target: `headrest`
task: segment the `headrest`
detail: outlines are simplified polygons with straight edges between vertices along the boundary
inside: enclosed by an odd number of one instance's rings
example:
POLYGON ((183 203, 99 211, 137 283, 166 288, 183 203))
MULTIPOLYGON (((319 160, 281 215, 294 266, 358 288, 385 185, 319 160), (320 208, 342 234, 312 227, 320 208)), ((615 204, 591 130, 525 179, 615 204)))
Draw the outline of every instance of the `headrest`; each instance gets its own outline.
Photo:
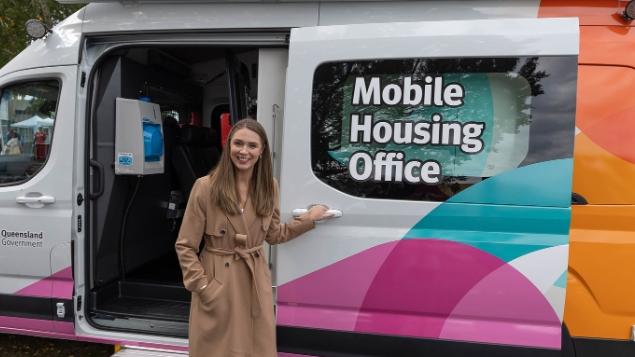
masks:
POLYGON ((170 116, 165 116, 167 117, 163 118, 163 126, 168 126, 173 127, 178 125, 178 122, 174 117, 170 116))
POLYGON ((213 129, 204 127, 200 127, 188 125, 182 125, 180 132, 180 137, 179 142, 184 145, 192 146, 207 147, 214 146, 214 134, 213 129))

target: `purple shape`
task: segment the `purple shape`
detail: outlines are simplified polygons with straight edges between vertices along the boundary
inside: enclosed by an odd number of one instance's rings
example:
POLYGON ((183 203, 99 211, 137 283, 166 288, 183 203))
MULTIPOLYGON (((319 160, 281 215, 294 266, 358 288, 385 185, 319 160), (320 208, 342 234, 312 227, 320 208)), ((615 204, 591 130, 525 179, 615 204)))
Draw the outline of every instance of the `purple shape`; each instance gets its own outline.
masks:
POLYGON ((398 242, 390 242, 366 250, 278 287, 278 310, 277 319, 279 324, 284 325, 326 328, 336 330, 353 331, 357 320, 357 313, 378 270, 398 242))
POLYGON ((469 245, 457 242, 434 239, 407 239, 374 247, 283 285, 279 288, 278 323, 284 325, 389 335, 447 339, 552 348, 559 347, 559 321, 546 299, 526 277, 497 257, 469 245))
POLYGON ((438 337, 445 319, 468 291, 484 277, 505 263, 496 257, 468 245, 450 241, 431 239, 406 239, 399 242, 378 272, 367 294, 360 312, 366 318, 360 318, 355 329, 362 332, 423 337, 438 337))
POLYGON ((72 299, 73 286, 72 273, 72 267, 67 267, 46 278, 29 285, 26 287, 16 292, 15 295, 26 296, 49 297, 65 299, 72 299))
POLYGON ((503 265, 483 279, 467 293, 454 309, 443 327, 440 337, 450 339, 464 339, 492 343, 530 346, 559 349, 561 342, 561 322, 551 306, 540 291, 526 278, 510 265, 503 265))

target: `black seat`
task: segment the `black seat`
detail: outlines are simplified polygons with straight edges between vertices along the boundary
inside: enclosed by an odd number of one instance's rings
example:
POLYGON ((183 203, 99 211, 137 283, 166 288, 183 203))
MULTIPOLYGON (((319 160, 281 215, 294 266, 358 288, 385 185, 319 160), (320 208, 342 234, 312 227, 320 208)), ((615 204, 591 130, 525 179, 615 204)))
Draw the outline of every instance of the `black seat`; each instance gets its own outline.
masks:
POLYGON ((180 128, 180 134, 178 139, 178 143, 175 147, 172 160, 178 179, 184 197, 188 197, 195 180, 200 177, 207 175, 215 166, 220 158, 220 154, 215 145, 213 129, 209 128, 185 125, 180 128))

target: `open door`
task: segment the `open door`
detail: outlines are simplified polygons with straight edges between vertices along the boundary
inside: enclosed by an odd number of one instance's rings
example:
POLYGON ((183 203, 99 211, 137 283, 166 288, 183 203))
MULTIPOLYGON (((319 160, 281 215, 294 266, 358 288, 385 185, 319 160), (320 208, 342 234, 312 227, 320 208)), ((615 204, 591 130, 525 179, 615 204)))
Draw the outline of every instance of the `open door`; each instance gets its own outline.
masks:
POLYGON ((578 19, 519 19, 410 23, 389 23, 303 28, 292 30, 289 54, 281 175, 281 206, 283 218, 311 203, 324 203, 342 212, 342 217, 321 224, 305 236, 277 248, 277 312, 281 350, 389 355, 413 355, 424 351, 441 354, 518 347, 547 351, 560 349, 567 267, 578 48, 578 19), (464 341, 460 343, 433 343, 438 340, 464 341))

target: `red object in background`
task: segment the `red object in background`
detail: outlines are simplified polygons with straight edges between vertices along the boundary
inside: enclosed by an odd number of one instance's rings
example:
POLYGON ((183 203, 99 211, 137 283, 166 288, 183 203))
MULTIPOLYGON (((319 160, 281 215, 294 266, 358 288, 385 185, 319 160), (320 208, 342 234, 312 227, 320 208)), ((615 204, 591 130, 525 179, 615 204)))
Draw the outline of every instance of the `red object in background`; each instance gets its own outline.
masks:
POLYGON ((224 148, 230 131, 232 126, 231 123, 230 117, 230 113, 222 113, 220 116, 220 124, 221 140, 221 144, 223 148, 224 148))
POLYGON ((201 120, 200 116, 198 112, 190 112, 189 117, 189 125, 194 126, 200 127, 201 125, 201 120))
POLYGON ((39 129, 38 129, 34 135, 34 153, 35 159, 39 161, 43 161, 46 159, 48 152, 48 144, 46 144, 47 133, 39 129))
POLYGON ((35 159, 38 161, 43 161, 47 158, 49 146, 49 144, 37 143, 35 145, 35 159))

